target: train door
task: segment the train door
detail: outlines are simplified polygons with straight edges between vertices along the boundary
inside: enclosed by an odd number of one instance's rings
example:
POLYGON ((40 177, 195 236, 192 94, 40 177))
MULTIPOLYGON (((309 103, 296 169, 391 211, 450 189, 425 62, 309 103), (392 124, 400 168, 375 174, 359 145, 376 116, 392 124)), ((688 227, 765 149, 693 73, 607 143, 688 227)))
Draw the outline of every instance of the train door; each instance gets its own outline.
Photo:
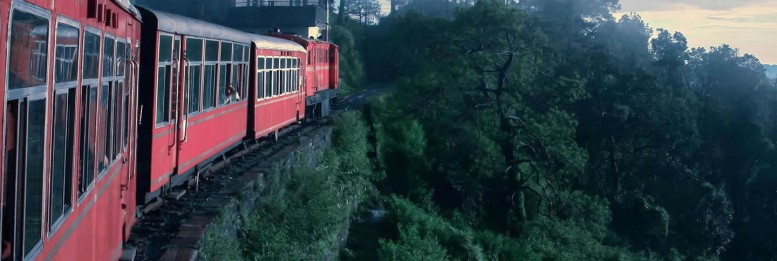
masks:
MULTIPOLYGON (((115 141, 121 152, 120 160, 122 164, 122 169, 119 175, 121 190, 123 231, 125 240, 128 234, 128 228, 131 224, 134 211, 135 199, 134 194, 135 188, 131 186, 134 162, 133 155, 133 148, 130 143, 134 122, 131 116, 132 112, 134 97, 132 94, 137 85, 136 76, 138 72, 135 60, 136 53, 133 56, 133 39, 129 38, 125 45, 121 47, 125 50, 122 51, 123 57, 119 56, 117 50, 117 56, 121 60, 124 80, 123 84, 117 93, 119 102, 117 105, 117 119, 121 119, 117 127, 118 137, 115 141)), ((127 25, 127 35, 133 35, 134 27, 131 23, 127 25)))
POLYGON ((174 52, 180 59, 179 67, 174 74, 177 78, 173 87, 173 98, 172 107, 175 112, 176 118, 176 134, 172 142, 174 143, 177 151, 175 158, 176 171, 180 165, 179 158, 182 143, 186 141, 187 138, 188 116, 190 109, 187 92, 186 80, 189 76, 192 66, 186 55, 187 48, 184 44, 187 39, 177 34, 174 41, 175 43, 175 48, 174 52))
MULTIPOLYGON (((181 43, 180 36, 166 33, 159 33, 158 44, 157 80, 155 95, 156 113, 154 135, 158 139, 152 139, 152 151, 157 154, 151 157, 152 182, 149 188, 151 192, 160 191, 160 186, 164 185, 167 178, 174 170, 178 152, 178 145, 177 141, 179 121, 179 97, 181 66, 181 43)), ((158 195, 146 195, 145 203, 153 199, 158 195)))
POLYGON ((122 191, 124 199, 125 215, 124 240, 128 240, 130 234, 131 228, 135 221, 135 215, 126 215, 129 213, 135 213, 136 209, 136 197, 133 196, 137 193, 137 188, 134 180, 136 173, 137 159, 136 151, 137 131, 136 127, 139 120, 135 116, 137 114, 139 75, 140 71, 139 64, 139 43, 136 39, 130 42, 128 52, 131 53, 128 62, 128 84, 127 93, 125 97, 127 111, 125 111, 127 119, 125 130, 127 132, 124 136, 124 141, 127 147, 127 157, 130 164, 126 178, 123 183, 123 189, 122 191))

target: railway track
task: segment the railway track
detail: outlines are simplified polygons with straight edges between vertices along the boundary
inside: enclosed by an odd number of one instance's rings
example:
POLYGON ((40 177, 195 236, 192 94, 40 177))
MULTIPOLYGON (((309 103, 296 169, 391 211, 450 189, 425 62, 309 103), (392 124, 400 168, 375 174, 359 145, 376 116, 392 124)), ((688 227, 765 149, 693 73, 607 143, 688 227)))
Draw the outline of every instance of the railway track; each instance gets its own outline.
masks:
POLYGON ((207 173, 203 173, 201 180, 196 185, 177 189, 185 193, 176 199, 171 197, 160 199, 164 203, 157 208, 146 213, 142 216, 133 228, 128 244, 135 248, 134 260, 160 260, 169 245, 177 243, 172 241, 178 234, 183 221, 190 220, 199 216, 214 216, 218 214, 218 208, 214 208, 212 202, 229 200, 231 196, 220 195, 219 192, 229 183, 251 168, 267 160, 269 156, 297 142, 299 137, 306 134, 323 125, 325 120, 318 120, 309 124, 292 126, 277 142, 265 140, 250 144, 246 144, 240 148, 227 153, 222 159, 214 163, 207 173))
MULTIPOLYGON (((131 236, 127 243, 131 248, 125 250, 121 260, 135 260, 142 261, 161 260, 169 258, 164 256, 168 248, 184 245, 196 246, 199 242, 175 242, 181 233, 181 225, 201 217, 214 217, 219 214, 220 207, 231 200, 232 196, 219 194, 225 187, 251 168, 269 160, 270 156, 298 142, 300 137, 309 133, 327 124, 328 118, 323 119, 309 120, 304 124, 297 124, 285 129, 280 132, 280 137, 277 141, 270 139, 246 142, 241 146, 227 153, 212 165, 196 184, 176 189, 178 194, 171 193, 165 198, 160 199, 159 204, 152 209, 148 208, 132 229, 131 236)), ((332 112, 333 115, 365 104, 368 98, 385 91, 386 87, 368 89, 340 99, 335 105, 332 112)), ((190 255, 196 257, 196 253, 190 255)))

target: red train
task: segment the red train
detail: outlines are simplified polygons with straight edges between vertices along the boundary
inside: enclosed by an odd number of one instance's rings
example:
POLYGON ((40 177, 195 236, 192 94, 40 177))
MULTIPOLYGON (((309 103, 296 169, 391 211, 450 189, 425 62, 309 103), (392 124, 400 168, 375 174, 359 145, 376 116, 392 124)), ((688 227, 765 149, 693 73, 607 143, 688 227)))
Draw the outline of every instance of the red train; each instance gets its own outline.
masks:
POLYGON ((0 72, 2 111, 4 156, 0 158, 1 207, 2 260, 117 260, 142 207, 158 201, 160 197, 206 170, 212 161, 243 142, 277 135, 278 131, 305 118, 326 115, 338 85, 338 48, 330 43, 281 34, 255 35, 185 17, 132 6, 127 0, 0 0, 0 49, 9 51, 0 53, 7 66, 0 72))

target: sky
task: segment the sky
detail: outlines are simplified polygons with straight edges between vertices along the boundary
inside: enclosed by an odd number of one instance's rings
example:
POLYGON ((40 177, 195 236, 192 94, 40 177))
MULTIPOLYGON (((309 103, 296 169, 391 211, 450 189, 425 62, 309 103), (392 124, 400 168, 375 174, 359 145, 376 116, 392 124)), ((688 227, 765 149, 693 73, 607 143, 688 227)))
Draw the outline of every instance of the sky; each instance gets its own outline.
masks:
POLYGON ((620 0, 621 6, 618 16, 624 13, 637 12, 652 28, 664 28, 672 32, 679 31, 685 35, 691 47, 701 47, 718 46, 724 43, 740 49, 740 53, 749 53, 753 54, 766 64, 777 64, 777 0, 620 0))

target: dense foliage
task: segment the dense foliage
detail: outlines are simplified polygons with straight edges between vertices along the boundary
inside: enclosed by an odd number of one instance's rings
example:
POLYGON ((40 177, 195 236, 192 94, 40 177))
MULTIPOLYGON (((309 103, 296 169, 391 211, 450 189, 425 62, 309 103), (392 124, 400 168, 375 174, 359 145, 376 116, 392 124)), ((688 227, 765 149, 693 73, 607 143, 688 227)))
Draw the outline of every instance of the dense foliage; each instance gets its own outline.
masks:
POLYGON ((634 13, 617 19, 611 13, 618 8, 618 0, 539 0, 508 4, 501 1, 481 0, 448 16, 428 17, 412 11, 389 17, 367 32, 366 66, 371 78, 396 80, 396 91, 373 105, 367 115, 374 130, 377 160, 387 177, 376 185, 386 198, 370 207, 388 211, 383 221, 363 222, 353 227, 344 259, 419 260, 772 260, 777 254, 777 189, 777 84, 766 77, 764 66, 754 57, 729 46, 690 49, 683 34, 649 27, 634 13))
POLYGON ((373 163, 367 156, 370 147, 366 140, 367 129, 358 112, 341 113, 333 119, 334 125, 331 136, 331 149, 324 151, 306 151, 294 161, 277 161, 256 189, 260 194, 256 200, 240 199, 238 203, 241 215, 232 219, 231 224, 223 224, 229 219, 223 216, 207 231, 202 247, 201 260, 334 260, 339 254, 339 250, 348 230, 349 221, 356 207, 375 193, 372 183, 383 177, 373 170, 373 163))

